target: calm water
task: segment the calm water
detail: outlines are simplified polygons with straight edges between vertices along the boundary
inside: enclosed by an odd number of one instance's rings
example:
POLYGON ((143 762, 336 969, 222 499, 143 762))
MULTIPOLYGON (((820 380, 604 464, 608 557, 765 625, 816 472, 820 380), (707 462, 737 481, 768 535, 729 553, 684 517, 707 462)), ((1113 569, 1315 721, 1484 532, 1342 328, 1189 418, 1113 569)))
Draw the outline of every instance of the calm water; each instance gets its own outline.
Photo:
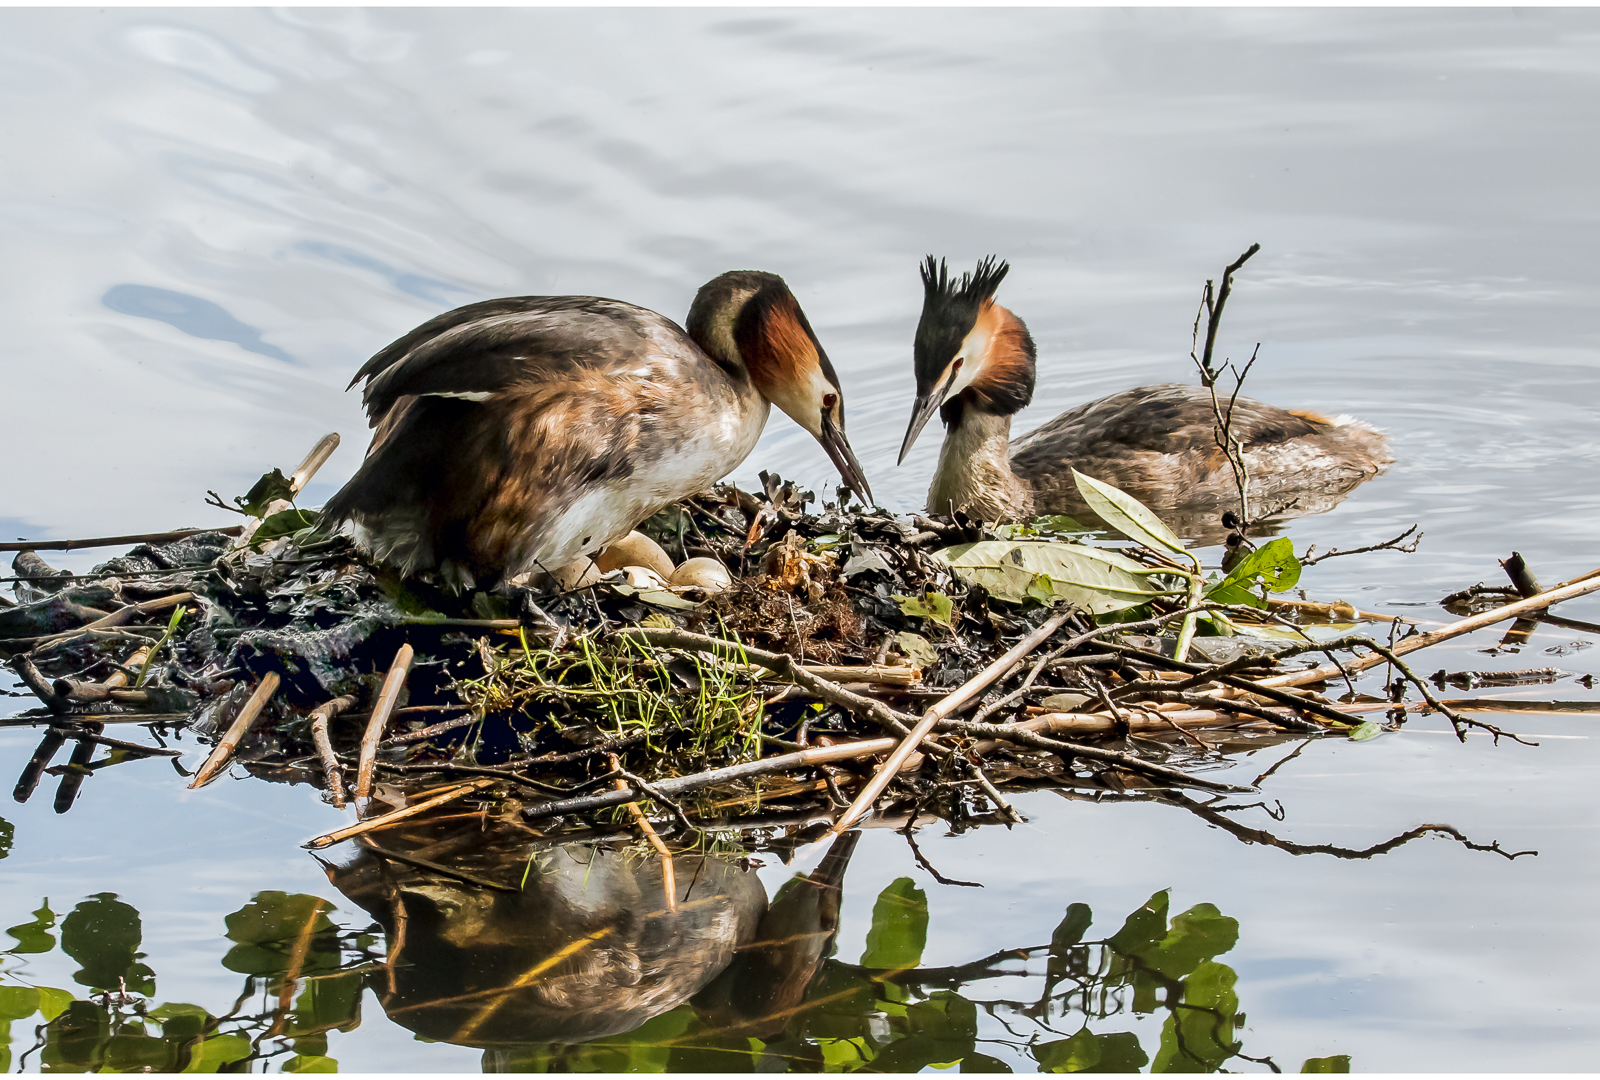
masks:
MULTIPOLYGON (((487 296, 567 291, 625 298, 681 318, 697 285, 726 268, 762 267, 785 275, 845 380, 852 441, 887 506, 918 508, 937 452, 933 437, 893 469, 911 395, 909 343, 921 300, 914 266, 929 251, 965 265, 993 251, 1014 265, 1001 297, 1030 323, 1041 347, 1040 389, 1022 430, 1079 401, 1147 380, 1188 380, 1187 342, 1200 283, 1252 242, 1262 243, 1229 305, 1222 347, 1237 358, 1262 341, 1255 397, 1365 417, 1392 432, 1397 464, 1334 511, 1289 529, 1300 546, 1367 544, 1421 521, 1422 551, 1328 561, 1302 581, 1312 595, 1442 621, 1438 596, 1500 573, 1495 560, 1518 548, 1548 583, 1600 566, 1600 222, 1593 182, 1600 165, 1600 16, 1592 11, 503 10, 0 11, 2 310, 0 534, 23 537, 91 536, 219 522, 203 492, 240 493, 266 466, 291 466, 328 429, 347 440, 309 491, 320 502, 356 468, 366 432, 348 377, 377 348, 438 311, 487 296)), ((1265 783, 1285 820, 1252 809, 1232 816, 1291 842, 1363 849, 1423 823, 1449 823, 1477 843, 1539 851, 1512 861, 1434 836, 1361 861, 1249 843, 1171 807, 1024 797, 1027 827, 921 839, 938 869, 986 889, 939 886, 890 830, 867 830, 846 878, 837 963, 863 957, 879 894, 905 876, 928 896, 923 966, 964 965, 1000 950, 1044 945, 1071 903, 1091 908, 1095 941, 1165 888, 1174 914, 1207 903, 1238 922, 1237 943, 1214 959, 1235 974, 1244 1053, 1294 1072, 1305 1058, 1349 1055, 1356 1070, 1592 1069, 1600 1042, 1592 911, 1597 845, 1592 720, 1539 716, 1501 722, 1540 736, 1538 748, 1453 742, 1433 717, 1368 743, 1318 742, 1265 783)), ((110 769, 59 819, 44 798, 4 810, 15 837, 0 870, 0 925, 26 925, 44 897, 57 918, 109 892, 137 911, 155 1000, 227 1012, 244 985, 225 918, 268 889, 323 897, 353 932, 370 922, 296 845, 338 819, 304 789, 238 781, 192 794, 157 760, 110 769)), ((1039 953, 1004 978, 967 983, 980 1052, 1020 1070, 1065 1059, 1026 1049, 1077 1033, 1083 1012, 1018 1013, 1043 992, 1047 959, 1039 953)), ((348 1070, 468 1070, 529 1064, 527 1055, 415 1041, 367 992, 357 1026, 329 1037, 326 1052, 348 1070)), ((1429 653, 1424 669, 1545 666, 1595 673, 1592 635, 1545 626, 1517 653, 1486 654, 1498 633, 1429 653)), ((771 467, 823 491, 834 477, 821 448, 779 416, 737 478, 771 467)), ((84 960, 62 944, 2 961, 25 984, 70 988, 84 960)), ((1163 1015, 1124 995, 1090 1030, 1132 1033, 1157 1065, 1163 1015)), ((19 770, 37 736, 0 734, 0 763, 19 770)), ((1590 700, 1594 693, 1567 679, 1523 696, 1590 700)), ((1248 781, 1289 749, 1244 758, 1231 776, 1248 781)), ((11 1022, 14 1070, 39 1021, 11 1022)), ((771 893, 794 871, 771 860, 758 873, 771 893)), ((1600 600, 1566 606, 1569 618, 1600 621, 1600 600)), ((76 570, 107 556, 97 551, 53 560, 76 570)))

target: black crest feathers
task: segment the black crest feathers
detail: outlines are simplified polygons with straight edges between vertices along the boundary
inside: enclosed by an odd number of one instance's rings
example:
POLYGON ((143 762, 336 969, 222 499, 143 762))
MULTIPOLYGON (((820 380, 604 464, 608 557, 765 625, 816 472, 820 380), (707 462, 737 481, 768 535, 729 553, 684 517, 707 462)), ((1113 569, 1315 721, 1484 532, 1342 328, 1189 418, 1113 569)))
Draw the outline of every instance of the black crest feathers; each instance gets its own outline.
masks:
POLYGON ((973 273, 963 273, 958 281, 950 275, 944 258, 936 260, 930 253, 920 269, 925 291, 925 303, 937 301, 954 302, 975 309, 992 298, 1009 270, 1009 264, 992 256, 987 256, 979 262, 973 273))

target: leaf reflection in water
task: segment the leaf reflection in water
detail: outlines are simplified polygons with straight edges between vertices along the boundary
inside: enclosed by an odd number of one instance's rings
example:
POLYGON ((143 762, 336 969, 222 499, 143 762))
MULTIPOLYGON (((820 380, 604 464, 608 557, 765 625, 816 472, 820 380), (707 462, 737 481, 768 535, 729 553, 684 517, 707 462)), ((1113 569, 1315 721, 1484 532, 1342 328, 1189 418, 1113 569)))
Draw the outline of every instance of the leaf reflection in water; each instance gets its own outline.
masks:
MULTIPOLYGON (((1218 1071, 1249 1062, 1277 1070, 1270 1057, 1246 1054, 1236 972, 1221 960, 1239 941, 1238 921, 1201 902, 1173 915, 1169 890, 1157 891, 1103 938, 1090 937, 1095 915, 1085 903, 1070 904, 1047 942, 1008 948, 962 965, 927 967, 929 896, 908 876, 892 881, 876 898, 862 956, 853 964, 834 956, 845 878, 861 833, 838 836, 814 871, 789 879, 770 900, 744 846, 721 851, 715 842, 673 855, 676 910, 666 903, 662 858, 620 835, 565 842, 442 815, 385 830, 382 848, 368 840, 345 865, 324 864, 332 885, 377 921, 360 927, 340 922, 335 904, 313 895, 263 891, 224 919, 225 968, 245 977, 238 999, 219 1013, 187 1002, 155 1003, 156 973, 145 961, 140 913, 111 892, 86 897, 60 920, 47 901, 7 933, 16 941, 0 973, 0 1071, 11 1069, 14 1035, 32 1028, 37 1038, 15 1063, 50 1070, 248 1071, 256 1063, 286 1071, 336 1071, 328 1034, 360 1026, 363 990, 370 990, 391 1021, 427 1040, 481 1048, 488 1070, 677 1071, 905 1071, 958 1065, 962 1071, 1218 1071), (29 958, 58 949, 78 965, 76 991, 34 985, 29 958)), ((1057 792, 1065 797, 1165 802, 1198 815, 1242 840, 1300 854, 1371 859, 1431 832, 1506 858, 1519 854, 1472 842, 1449 826, 1422 826, 1365 849, 1290 842, 1230 820, 1228 813, 1251 809, 1164 792, 1057 792)), ((1348 1056, 1306 1058, 1302 1071, 1349 1072, 1348 1056)), ((793 849, 807 833, 792 830, 767 841, 774 853, 793 849)))

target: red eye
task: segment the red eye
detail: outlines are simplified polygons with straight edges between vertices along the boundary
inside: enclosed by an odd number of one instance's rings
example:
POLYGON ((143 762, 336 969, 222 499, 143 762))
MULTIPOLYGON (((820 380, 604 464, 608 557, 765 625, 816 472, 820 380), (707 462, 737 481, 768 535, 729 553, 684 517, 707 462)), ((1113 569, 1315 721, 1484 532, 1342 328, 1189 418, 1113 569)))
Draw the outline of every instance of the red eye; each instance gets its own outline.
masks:
POLYGON ((963 359, 958 357, 954 362, 953 366, 953 370, 959 371, 963 363, 963 359))
POLYGON ((823 395, 822 406, 824 411, 831 410, 837 402, 837 395, 831 393, 823 395))

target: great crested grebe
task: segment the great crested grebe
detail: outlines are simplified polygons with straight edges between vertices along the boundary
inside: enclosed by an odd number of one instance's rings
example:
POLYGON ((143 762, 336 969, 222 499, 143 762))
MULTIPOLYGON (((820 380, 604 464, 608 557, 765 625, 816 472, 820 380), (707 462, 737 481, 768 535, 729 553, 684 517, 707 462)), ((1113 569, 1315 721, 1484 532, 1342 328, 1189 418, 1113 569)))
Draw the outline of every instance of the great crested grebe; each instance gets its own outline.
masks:
MULTIPOLYGON (((900 462, 936 410, 948 428, 926 504, 929 513, 961 511, 986 521, 1008 521, 1084 509, 1071 473, 1073 469, 1126 490, 1154 509, 1170 511, 1193 532, 1211 532, 1220 507, 1237 505, 1234 474, 1216 438, 1210 391, 1196 386, 1161 384, 1127 390, 1074 408, 1010 443, 1011 418, 1029 404, 1035 385, 1035 345, 1023 322, 993 299, 1010 266, 989 257, 957 281, 930 255, 920 270, 926 294, 914 344, 917 399, 899 457, 900 462)), ((1243 443, 1253 508, 1276 504, 1293 513, 1320 512, 1391 461, 1384 434, 1360 420, 1278 408, 1240 396, 1233 406, 1231 430, 1243 443)))
POLYGON ((702 285, 689 310, 686 331, 659 314, 628 303, 589 296, 514 297, 471 304, 431 319, 369 359, 350 384, 366 379, 363 398, 375 435, 361 468, 324 508, 326 528, 349 526, 358 543, 407 574, 436 567, 450 580, 490 584, 541 568, 551 570, 617 540, 664 505, 718 481, 751 453, 774 403, 821 442, 847 484, 870 503, 869 488, 846 438, 840 381, 792 293, 777 274, 735 270, 702 285))

